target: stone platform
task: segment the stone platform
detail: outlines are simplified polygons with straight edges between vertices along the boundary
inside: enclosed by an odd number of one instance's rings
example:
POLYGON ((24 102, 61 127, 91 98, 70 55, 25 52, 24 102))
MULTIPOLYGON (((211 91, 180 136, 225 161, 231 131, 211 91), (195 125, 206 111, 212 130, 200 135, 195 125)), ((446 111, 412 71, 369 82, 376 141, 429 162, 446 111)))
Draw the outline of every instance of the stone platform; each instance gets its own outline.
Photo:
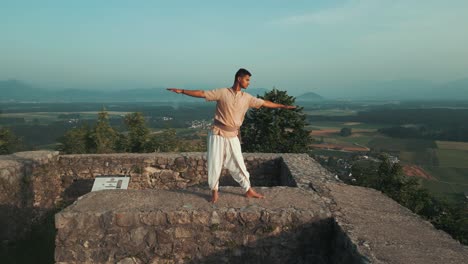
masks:
POLYGON ((239 188, 225 186, 237 186, 224 171, 221 180, 220 201, 212 206, 208 201, 210 195, 206 185, 206 159, 204 153, 169 153, 85 155, 59 155, 55 152, 39 151, 0 156, 0 241, 7 242, 26 233, 32 222, 41 223, 46 215, 65 205, 76 202, 54 216, 57 230, 55 256, 56 263, 300 263, 467 263, 468 248, 378 191, 344 184, 335 180, 333 175, 305 154, 284 154, 244 153, 246 165, 250 173, 253 186, 268 197, 262 200, 244 198, 239 188), (90 192, 94 178, 102 175, 125 175, 131 177, 129 190, 90 192))
POLYGON ((95 263, 135 261, 139 263, 207 262, 242 263, 328 263, 334 259, 344 258, 352 263, 356 257, 346 251, 337 251, 334 246, 337 236, 331 213, 320 197, 313 193, 297 188, 279 187, 257 188, 267 199, 249 199, 244 197, 241 188, 225 187, 220 191, 220 201, 214 205, 209 203, 210 193, 207 189, 192 188, 183 190, 145 190, 141 191, 123 190, 100 191, 87 194, 74 204, 56 215, 56 225, 58 232, 56 243, 56 261, 65 263, 87 261, 95 263))
POLYGON ((459 264, 468 263, 468 247, 461 244, 443 231, 435 229, 433 225, 378 191, 372 189, 338 183, 329 183, 326 188, 330 191, 329 195, 334 201, 331 209, 335 220, 357 246, 362 254, 367 256, 374 263, 400 263, 437 264, 441 263, 448 264, 459 264))

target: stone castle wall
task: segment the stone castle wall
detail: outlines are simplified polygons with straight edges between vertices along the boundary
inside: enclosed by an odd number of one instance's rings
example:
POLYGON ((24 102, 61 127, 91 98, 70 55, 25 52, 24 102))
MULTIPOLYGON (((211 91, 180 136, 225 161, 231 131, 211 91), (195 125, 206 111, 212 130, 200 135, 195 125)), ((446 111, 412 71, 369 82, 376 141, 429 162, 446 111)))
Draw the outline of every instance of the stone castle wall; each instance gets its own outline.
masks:
POLYGON ((263 200, 245 199, 241 190, 225 170, 221 179, 222 188, 220 201, 214 206, 207 202, 210 196, 206 183, 206 161, 203 153, 167 153, 88 155, 59 155, 55 152, 37 151, 0 156, 0 238, 2 242, 14 240, 27 232, 32 223, 40 223, 48 213, 68 206, 54 217, 57 230, 55 257, 57 263, 87 262, 92 263, 170 263, 205 262, 254 263, 263 262, 286 263, 463 263, 468 257, 468 248, 462 245, 381 193, 375 190, 343 184, 336 181, 330 173, 305 154, 244 154, 245 160, 254 186, 268 197, 263 200), (89 193, 95 177, 103 175, 127 175, 131 177, 129 190, 109 190, 89 193))
POLYGON ((222 201, 214 208, 199 194, 209 194, 205 189, 192 189, 182 193, 165 190, 125 191, 102 191, 88 194, 79 201, 56 216, 56 225, 59 230, 56 241, 56 262, 61 263, 90 262, 95 263, 259 263, 361 263, 362 258, 354 248, 344 232, 340 232, 330 213, 320 200, 303 199, 308 196, 307 192, 296 188, 273 187, 269 188, 259 188, 269 199, 247 204, 244 199, 234 194, 240 190, 235 187, 225 187, 221 193, 222 201), (97 200, 100 206, 94 206, 97 200))
MULTIPOLYGON (((58 155, 58 152, 44 151, 33 151, 0 156, 0 223, 4 228, 0 228, 0 241, 13 240, 22 236, 34 222, 40 221, 48 212, 72 203, 79 197, 91 191, 95 177, 105 175, 127 176, 132 177, 128 188, 133 190, 156 189, 182 189, 192 186, 207 186, 206 158, 204 153, 181 153, 177 154, 165 153, 137 154, 76 155, 58 155)), ((291 180, 282 160, 281 156, 273 154, 245 154, 246 165, 251 175, 252 186, 279 186, 283 180, 285 185, 295 184, 291 180)), ((220 186, 237 186, 236 182, 229 175, 228 171, 224 170, 220 181, 220 186)))

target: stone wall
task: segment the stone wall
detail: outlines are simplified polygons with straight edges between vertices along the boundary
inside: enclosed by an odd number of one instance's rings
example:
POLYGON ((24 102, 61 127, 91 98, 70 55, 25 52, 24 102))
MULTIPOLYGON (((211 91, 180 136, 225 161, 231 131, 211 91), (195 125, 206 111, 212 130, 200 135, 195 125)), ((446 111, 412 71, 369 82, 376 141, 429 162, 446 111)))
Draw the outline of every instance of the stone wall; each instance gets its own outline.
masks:
MULTIPOLYGON (((109 175, 130 176, 129 189, 137 190, 152 189, 182 189, 193 186, 207 186, 207 167, 205 153, 153 153, 151 154, 119 154, 97 155, 61 155, 56 166, 63 183, 64 194, 63 198, 67 201, 74 201, 78 197, 89 192, 96 176, 109 175)), ((245 158, 246 166, 249 172, 252 186, 267 186, 294 185, 294 181, 285 169, 284 163, 280 155, 268 154, 254 154, 246 153, 245 158), (282 181, 287 183, 282 185, 282 181)), ((220 180, 220 186, 238 186, 227 170, 223 170, 220 180)))
MULTIPOLYGON (((206 158, 204 153, 171 153, 85 155, 58 155, 58 152, 44 151, 33 151, 0 156, 0 227, 0 241, 15 240, 27 232, 30 226, 36 222, 40 222, 47 213, 71 203, 81 196, 91 191, 95 177, 105 175, 131 176, 129 188, 134 190, 155 189, 181 189, 192 186, 207 186, 206 158)), ((288 184, 295 184, 289 174, 283 174, 285 166, 280 155, 270 154, 245 154, 245 163, 251 175, 251 182, 253 186, 276 186, 281 185, 281 181, 288 181, 288 184)), ((223 170, 220 180, 220 186, 237 186, 236 182, 229 175, 229 171, 223 170)))
MULTIPOLYGON (((122 263, 182 263, 189 262, 212 263, 216 262, 245 263, 271 262, 314 263, 462 263, 468 258, 468 249, 411 212, 377 191, 343 184, 336 181, 330 173, 305 154, 245 154, 246 162, 254 186, 268 198, 263 200, 245 199, 240 187, 222 187, 220 200, 215 206, 208 203, 210 193, 206 185, 206 161, 203 153, 171 153, 88 155, 59 155, 55 152, 39 151, 0 156, 0 238, 2 242, 15 239, 25 233, 33 222, 42 223, 44 215, 75 202, 57 215, 55 223, 57 230, 55 256, 58 263, 90 262, 95 263, 113 262, 122 263), (130 190, 89 192, 96 175, 130 175, 130 190)), ((236 186, 224 170, 221 183, 226 186, 236 186)))
POLYGON ((35 223, 42 220, 45 214, 55 208, 55 202, 59 200, 61 187, 59 176, 56 172, 50 172, 49 169, 54 167, 58 159, 58 152, 40 151, 34 152, 22 152, 11 155, 0 155, 0 242, 13 241, 25 235, 28 231, 30 226, 35 223))
POLYGON ((211 206, 205 198, 210 196, 206 189, 189 188, 190 191, 177 192, 164 190, 128 191, 121 190, 93 192, 86 195, 78 202, 56 215, 56 226, 58 230, 56 241, 56 263, 74 263, 79 262, 102 263, 361 263, 362 259, 344 233, 339 231, 329 211, 321 200, 309 195, 306 191, 296 188, 275 187, 258 189, 268 197, 269 200, 245 201, 238 187, 225 187, 221 193, 221 202, 216 206, 211 206))

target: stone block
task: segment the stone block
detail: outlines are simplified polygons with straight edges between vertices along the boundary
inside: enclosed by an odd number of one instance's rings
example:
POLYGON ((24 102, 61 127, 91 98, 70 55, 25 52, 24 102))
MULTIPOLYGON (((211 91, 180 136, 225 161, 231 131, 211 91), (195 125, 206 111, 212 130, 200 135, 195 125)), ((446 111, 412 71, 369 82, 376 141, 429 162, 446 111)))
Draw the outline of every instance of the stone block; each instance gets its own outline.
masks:
POLYGON ((130 239, 133 244, 137 246, 139 246, 145 242, 145 238, 148 233, 148 230, 143 227, 139 227, 132 229, 130 232, 130 239))
POLYGON ((211 215, 210 222, 211 225, 219 225, 221 223, 221 219, 219 215, 216 211, 213 211, 211 215))
POLYGON ((192 222, 195 224, 199 224, 205 226, 209 226, 210 222, 211 215, 209 212, 205 211, 193 211, 192 214, 192 222))
POLYGON ((168 222, 166 213, 161 211, 151 211, 153 212, 144 213, 140 214, 140 220, 143 224, 152 226, 161 225, 166 225, 168 222))
POLYGON ((175 232, 171 229, 160 229, 156 230, 156 233, 158 244, 167 244, 172 242, 173 240, 173 232, 175 232))
POLYGON ((225 215, 225 219, 229 222, 234 223, 238 221, 238 217, 237 212, 234 208, 230 208, 226 211, 225 215))
POLYGON ((173 225, 178 224, 189 224, 191 221, 191 213, 187 211, 172 211, 174 212, 169 212, 168 211, 167 216, 169 223, 173 225))
POLYGON ((114 217, 115 217, 115 222, 117 226, 124 227, 129 227, 134 225, 138 222, 137 221, 135 213, 129 212, 125 212, 123 213, 116 213, 114 217))
POLYGON ((175 238, 179 239, 180 238, 189 238, 193 236, 191 230, 187 229, 189 228, 180 227, 176 227, 174 232, 175 238))

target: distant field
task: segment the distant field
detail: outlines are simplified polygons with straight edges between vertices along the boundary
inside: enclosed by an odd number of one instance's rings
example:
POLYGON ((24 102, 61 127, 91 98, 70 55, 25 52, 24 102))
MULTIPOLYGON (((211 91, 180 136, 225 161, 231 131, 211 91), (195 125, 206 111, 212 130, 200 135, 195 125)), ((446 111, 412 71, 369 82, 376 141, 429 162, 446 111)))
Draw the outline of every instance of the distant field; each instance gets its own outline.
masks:
POLYGON ((448 182, 459 185, 464 186, 465 190, 468 190, 468 168, 464 168, 430 167, 426 167, 426 170, 431 173, 434 177, 440 181, 444 182, 448 182))
POLYGON ((307 128, 314 130, 329 129, 340 129, 344 127, 348 127, 354 129, 369 129, 376 130, 380 128, 389 127, 389 125, 381 124, 370 124, 354 122, 339 122, 325 121, 315 122, 312 120, 307 128))
POLYGON ((416 139, 404 139, 385 137, 380 137, 372 139, 369 143, 369 147, 370 147, 376 150, 385 151, 392 151, 396 152, 403 151, 422 151, 429 148, 435 148, 437 147, 434 141, 430 140, 416 139))
POLYGON ((415 151, 401 151, 399 157, 403 164, 413 164, 425 166, 437 166, 439 165, 439 161, 437 153, 435 149, 423 149, 425 150, 415 151))
POLYGON ((439 182, 439 181, 421 179, 421 184, 424 188, 428 189, 429 192, 437 197, 453 202, 458 202, 462 199, 465 199, 463 193, 464 189, 465 190, 462 186, 455 184, 439 182))
MULTIPOLYGON (((97 119, 97 114, 98 116, 99 111, 89 111, 85 112, 40 112, 18 113, 3 113, 2 116, 5 117, 19 118, 23 118, 27 121, 32 121, 36 119, 40 121, 46 122, 50 122, 60 120, 64 120, 58 118, 59 115, 64 114, 80 114, 80 117, 86 119, 97 119)), ((106 111, 111 116, 119 116, 127 114, 131 112, 128 112, 106 111)))
POLYGON ((331 150, 317 149, 315 149, 311 151, 313 154, 318 155, 330 156, 343 158, 346 157, 350 157, 354 154, 351 152, 347 152, 331 150))
MULTIPOLYGON (((466 184, 454 183, 436 180, 428 180, 422 179, 421 183, 424 188, 428 189, 430 193, 440 198, 455 202, 460 202, 460 200, 464 200, 464 191, 468 191, 468 185, 466 184)), ((433 173, 430 175, 434 176, 437 174, 433 173)))
MULTIPOLYGON (((334 140, 339 144, 340 143, 349 143, 353 144, 356 143, 360 145, 367 146, 368 146, 369 142, 375 138, 377 136, 376 133, 359 133, 358 135, 354 134, 348 137, 344 137, 338 136, 331 138, 334 140)), ((324 141, 328 142, 328 138, 324 141)))
POLYGON ((445 149, 437 149, 436 152, 437 152, 437 156, 439 160, 439 167, 465 168, 468 168, 468 151, 461 150, 445 149))
POLYGON ((313 110, 305 111, 303 112, 309 115, 313 115, 330 116, 343 116, 356 115, 357 113, 357 111, 353 110, 349 110, 331 109, 328 109, 324 110, 313 110))
POLYGON ((468 142, 462 142, 444 141, 436 141, 437 147, 440 149, 444 149, 463 150, 467 150, 468 152, 468 142))

